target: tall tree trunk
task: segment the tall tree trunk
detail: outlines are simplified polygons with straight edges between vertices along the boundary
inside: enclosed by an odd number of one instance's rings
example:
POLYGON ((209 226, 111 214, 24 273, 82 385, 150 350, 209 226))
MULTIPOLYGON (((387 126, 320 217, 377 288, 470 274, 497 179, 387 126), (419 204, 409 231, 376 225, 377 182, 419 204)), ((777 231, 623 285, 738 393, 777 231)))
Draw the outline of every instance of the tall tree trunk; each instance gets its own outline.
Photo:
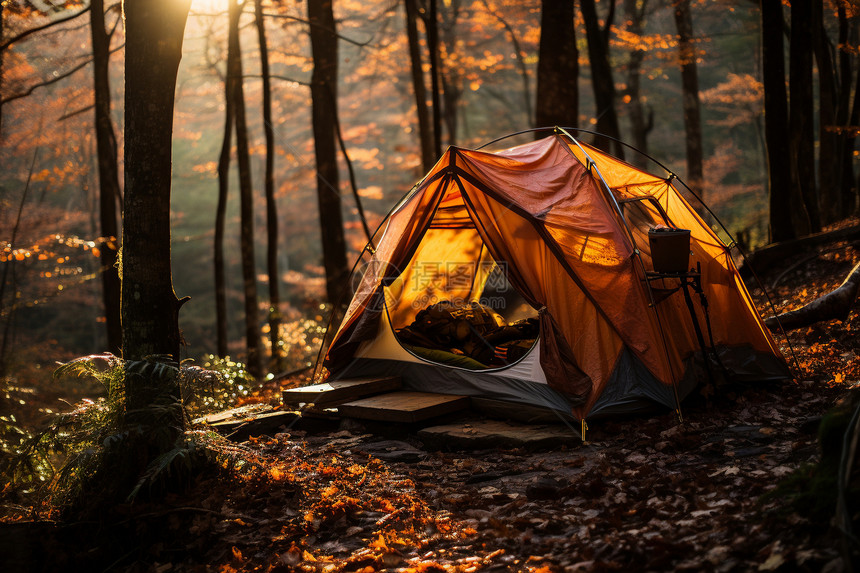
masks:
POLYGON ((835 72, 826 31, 824 27, 822 1, 812 2, 813 10, 812 30, 814 53, 818 69, 819 109, 818 134, 819 138, 818 159, 818 185, 822 224, 827 224, 839 218, 842 212, 838 205, 839 195, 838 185, 839 165, 839 156, 837 150, 837 93, 835 72))
MULTIPOLYGON (((840 89, 837 110, 837 124, 843 128, 838 138, 839 172, 837 179, 839 190, 838 204, 840 213, 853 213, 855 208, 853 167, 854 137, 851 126, 857 124, 852 121, 851 87, 854 82, 852 68, 852 55, 848 45, 856 45, 857 37, 857 28, 854 22, 849 21, 845 4, 840 2, 837 6, 839 28, 838 42, 839 78, 840 89)), ((855 101, 860 94, 855 94, 855 101)))
POLYGON ((431 82, 434 156, 438 158, 442 153, 442 141, 441 137, 442 125, 442 118, 440 84, 440 74, 438 28, 438 21, 437 0, 428 0, 429 9, 425 15, 424 19, 429 55, 431 82))
POLYGON ((428 172, 435 163, 438 156, 434 154, 434 139, 431 126, 430 111, 427 105, 427 96, 417 23, 418 17, 417 0, 404 0, 406 17, 406 26, 410 57, 413 88, 415 96, 422 161, 422 173, 428 172))
POLYGON ((111 115, 109 74, 110 38, 105 29, 103 0, 92 0, 90 10, 94 76, 94 104, 98 170, 99 174, 99 202, 100 234, 105 240, 100 246, 100 261, 102 269, 102 292, 106 321, 108 350, 118 356, 122 350, 122 336, 120 314, 120 283, 116 263, 119 238, 117 218, 117 202, 120 192, 117 160, 118 150, 111 115))
POLYGON ((792 219, 792 211, 797 208, 803 208, 802 202, 796 201, 792 195, 792 180, 786 159, 789 155, 788 108, 785 80, 784 45, 783 40, 784 20, 781 0, 761 0, 761 22, 765 124, 765 133, 768 167, 769 219, 771 242, 779 242, 796 238, 796 231, 792 219))
POLYGON ((678 33, 680 66, 681 72, 686 149, 687 167, 687 182, 691 189, 701 198, 703 190, 703 156, 702 133, 698 77, 690 7, 690 0, 678 0, 674 8, 674 16, 678 33))
POLYGON ((841 202, 844 207, 844 212, 855 216, 860 206, 857 202, 860 197, 858 182, 855 178, 853 166, 853 157, 856 135, 856 126, 860 125, 860 71, 856 75, 854 94, 854 98, 845 141, 843 170, 842 175, 842 192, 843 196, 841 202))
MULTIPOLYGON (((536 96, 535 127, 563 126, 578 127, 578 115, 579 95, 578 88, 579 68, 575 26, 575 2, 568 0, 541 0, 541 21, 536 96)), ((538 133, 539 138, 547 134, 538 133)))
POLYGON ((259 44, 263 94, 263 120, 266 150, 265 165, 265 185, 267 233, 267 267, 270 307, 269 305, 268 321, 270 332, 271 354, 270 358, 272 371, 279 372, 284 368, 285 353, 280 337, 280 280, 278 268, 278 216, 274 185, 274 167, 275 145, 272 115, 271 83, 268 48, 262 8, 262 0, 255 0, 255 18, 259 44))
MULTIPOLYGON (((608 34, 614 14, 615 0, 610 0, 610 8, 603 30, 600 26, 596 9, 595 0, 580 0, 581 10, 585 24, 592 81, 596 105, 596 131, 616 139, 620 139, 620 133, 615 105, 615 87, 608 55, 608 34)), ((623 147, 618 142, 599 137, 594 140, 597 147, 624 159, 623 147)))
MULTIPOLYGON (((639 167, 646 167, 647 159, 644 155, 648 153, 647 137, 654 124, 654 113, 650 108, 646 111, 641 93, 641 67, 646 51, 637 47, 630 51, 627 69, 627 87, 626 94, 630 100, 628 105, 633 142, 635 147, 643 153, 633 153, 632 163, 639 167)), ((642 35, 647 4, 647 0, 624 0, 624 13, 628 32, 638 37, 642 35)))
POLYGON ((225 123, 217 170, 218 176, 218 199, 216 209, 216 216, 213 245, 214 249, 214 268, 216 312, 215 314, 217 338, 216 345, 218 357, 228 356, 227 316, 224 251, 224 242, 227 206, 229 190, 229 174, 234 118, 233 105, 225 83, 225 123))
MULTIPOLYGON (((5 3, 0 0, 0 46, 4 42, 5 36, 5 22, 4 13, 5 3)), ((1 94, 4 83, 4 68, 5 50, 0 49, 0 92, 1 94)), ((0 140, 2 140, 2 104, 0 104, 0 140)))
POLYGON ((326 290, 329 303, 339 304, 348 275, 338 169, 336 157, 336 144, 335 121, 337 94, 337 68, 338 48, 332 4, 332 0, 308 0, 311 43, 314 65, 311 82, 312 110, 312 119, 317 170, 317 188, 319 213, 322 236, 323 260, 326 276, 326 290))
POLYGON ((799 189, 808 214, 809 227, 798 229, 801 234, 820 232, 822 226, 815 179, 814 131, 813 126, 813 72, 812 57, 813 49, 812 40, 805 23, 811 22, 813 17, 812 0, 794 0, 791 4, 791 24, 789 65, 790 87, 789 110, 789 128, 791 163, 794 183, 799 189))
POLYGON ((218 181, 218 195, 214 236, 214 274, 216 309, 217 354, 221 357, 228 356, 227 310, 226 297, 224 247, 224 242, 227 206, 229 193, 229 178, 232 143, 232 135, 234 127, 234 106, 230 91, 229 81, 224 77, 225 116, 222 143, 217 167, 218 181))
POLYGON ((256 266, 254 242, 254 213, 249 144, 244 100, 243 79, 239 33, 239 22, 244 5, 235 0, 230 0, 229 9, 228 53, 228 82, 229 96, 233 101, 236 136, 237 160, 239 171, 240 203, 240 245, 243 282, 245 319, 246 363, 249 372, 257 378, 262 374, 258 301, 256 278, 256 266))
MULTIPOLYGON (((446 145, 456 145, 458 140, 458 104, 462 94, 462 75, 457 67, 446 67, 442 61, 438 62, 441 85, 441 92, 443 103, 441 109, 447 135, 446 145)), ((451 47, 447 50, 449 54, 454 51, 457 39, 456 34, 456 24, 460 11, 460 0, 447 0, 445 4, 445 9, 439 17, 442 36, 442 45, 451 47)))
MULTIPOLYGON (((180 357, 179 310, 185 300, 179 301, 173 291, 170 246, 170 209, 173 114, 176 80, 190 0, 126 0, 123 5, 126 31, 125 62, 125 130, 124 149, 125 183, 122 253, 122 297, 123 357, 128 360, 139 360, 151 355, 168 355, 178 364, 180 357)), ((148 409, 158 397, 168 393, 178 398, 179 387, 175 379, 159 380, 169 387, 141 383, 139 377, 126 377, 127 412, 132 413, 148 409)), ((183 419, 178 415, 169 423, 181 428, 183 419)))

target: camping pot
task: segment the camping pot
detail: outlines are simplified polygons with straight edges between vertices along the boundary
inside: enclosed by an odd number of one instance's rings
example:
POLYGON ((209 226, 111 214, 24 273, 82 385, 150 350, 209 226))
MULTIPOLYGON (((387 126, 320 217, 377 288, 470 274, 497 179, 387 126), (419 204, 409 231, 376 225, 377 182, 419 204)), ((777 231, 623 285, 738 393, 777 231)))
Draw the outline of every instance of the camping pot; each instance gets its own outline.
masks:
POLYGON ((690 245, 690 230, 664 227, 650 229, 648 234, 653 268, 656 273, 686 273, 689 269, 690 245))

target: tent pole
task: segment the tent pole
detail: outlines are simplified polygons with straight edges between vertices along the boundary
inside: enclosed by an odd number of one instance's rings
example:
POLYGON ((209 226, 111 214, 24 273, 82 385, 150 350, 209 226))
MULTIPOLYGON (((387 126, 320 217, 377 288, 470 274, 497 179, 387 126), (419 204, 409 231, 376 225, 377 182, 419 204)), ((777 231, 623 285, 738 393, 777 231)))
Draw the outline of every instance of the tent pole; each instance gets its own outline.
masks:
POLYGON ((678 377, 673 367, 662 322, 650 284, 647 278, 647 272, 639 250, 636 246, 634 235, 622 210, 611 189, 597 166, 588 153, 572 135, 562 127, 555 127, 556 133, 562 133, 568 138, 582 151, 588 162, 586 167, 589 171, 593 168, 603 185, 630 239, 634 255, 639 264, 649 299, 649 305, 654 311, 657 321, 665 356, 672 378, 672 386, 679 423, 683 423, 683 417, 677 385, 678 377))

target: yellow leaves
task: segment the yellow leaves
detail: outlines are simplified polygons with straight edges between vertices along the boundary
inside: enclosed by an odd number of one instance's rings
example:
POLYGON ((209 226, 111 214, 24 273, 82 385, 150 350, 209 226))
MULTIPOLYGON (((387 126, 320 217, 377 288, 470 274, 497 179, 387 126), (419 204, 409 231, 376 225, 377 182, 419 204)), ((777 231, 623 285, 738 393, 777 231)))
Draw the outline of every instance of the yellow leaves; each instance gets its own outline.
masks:
POLYGON ((758 105, 763 95, 763 84, 750 74, 741 74, 729 73, 726 80, 711 89, 701 92, 702 103, 738 107, 745 105, 758 105))

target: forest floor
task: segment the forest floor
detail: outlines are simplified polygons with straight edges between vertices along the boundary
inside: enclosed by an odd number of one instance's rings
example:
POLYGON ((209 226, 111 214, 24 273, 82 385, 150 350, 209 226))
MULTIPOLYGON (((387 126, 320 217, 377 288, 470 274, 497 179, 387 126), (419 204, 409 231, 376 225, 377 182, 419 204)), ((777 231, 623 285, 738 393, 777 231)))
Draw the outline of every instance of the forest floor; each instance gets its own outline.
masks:
MULTIPOLYGON (((822 458, 817 432, 823 415, 848 398, 860 378, 860 317, 853 313, 849 320, 825 322, 790 334, 791 348, 780 339, 797 378, 794 382, 723 389, 719 396, 695 396, 685 403, 683 424, 671 413, 595 422, 584 445, 577 438, 559 449, 536 451, 522 449, 430 450, 406 430, 393 442, 355 424, 325 433, 286 430, 222 448, 220 459, 234 461, 196 475, 184 492, 154 506, 141 503, 120 509, 127 517, 111 523, 48 525, 36 550, 17 549, 34 567, 68 569, 91 561, 110 571, 401 571, 406 572, 543 571, 844 571, 840 535, 832 523, 834 491, 806 491, 815 486, 813 465, 822 458)), ((774 290, 777 311, 795 308, 838 286, 860 256, 859 248, 847 243, 831 246, 816 257, 787 261, 780 271, 761 278, 774 290)))

